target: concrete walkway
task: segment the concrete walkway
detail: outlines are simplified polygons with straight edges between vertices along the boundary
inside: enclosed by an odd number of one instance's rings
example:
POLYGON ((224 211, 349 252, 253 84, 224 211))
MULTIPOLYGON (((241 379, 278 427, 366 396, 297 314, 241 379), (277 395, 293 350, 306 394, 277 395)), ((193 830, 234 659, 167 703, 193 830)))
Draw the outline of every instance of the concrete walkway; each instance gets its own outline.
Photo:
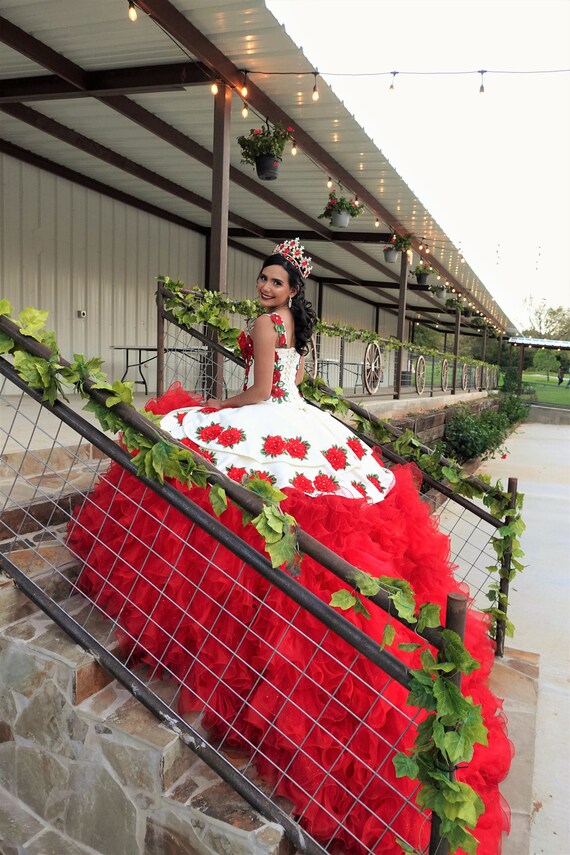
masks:
MULTIPOLYGON (((531 797, 529 847, 525 848, 514 817, 512 840, 505 840, 503 855, 568 855, 570 851, 570 595, 570 425, 525 423, 508 439, 508 459, 490 460, 479 469, 506 483, 509 476, 518 477, 520 491, 526 494, 523 515, 527 528, 522 538, 526 569, 512 584, 510 616, 515 625, 515 637, 507 641, 511 647, 539 655, 538 697, 531 797)), ((523 733, 513 718, 513 734, 517 756, 513 771, 518 769, 520 777, 506 782, 505 795, 510 798, 509 790, 525 787, 529 782, 522 779, 532 768, 533 733, 523 733)))

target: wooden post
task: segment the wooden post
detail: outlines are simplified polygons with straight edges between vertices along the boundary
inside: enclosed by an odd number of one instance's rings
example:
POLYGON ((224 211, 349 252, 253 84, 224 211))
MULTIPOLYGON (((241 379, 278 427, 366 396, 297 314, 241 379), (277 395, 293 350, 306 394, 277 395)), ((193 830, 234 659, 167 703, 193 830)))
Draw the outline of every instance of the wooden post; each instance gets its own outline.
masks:
POLYGON ((525 345, 521 345, 519 351, 518 379, 517 395, 522 393, 522 380, 524 364, 524 355, 525 345))
MULTIPOLYGON (((508 605, 509 587, 509 580, 511 569, 512 553, 512 549, 510 548, 505 551, 502 557, 501 561, 498 608, 504 613, 504 617, 497 620, 496 633, 496 643, 495 656, 500 657, 504 657, 504 650, 506 630, 506 621, 508 605)), ((518 478, 508 478, 507 492, 510 494, 509 509, 515 510, 517 501, 518 478)), ((510 517, 505 518, 505 525, 509 525, 510 517)))
POLYGON ((458 308, 456 311, 454 338, 454 352, 453 375, 451 394, 456 394, 456 388, 458 368, 459 345, 460 335, 461 312, 458 308))
POLYGON ((482 354, 481 359, 483 362, 486 360, 487 340, 487 328, 484 328, 483 332, 482 349, 482 354))
POLYGON ((399 399, 401 390, 401 380, 404 354, 405 334, 405 318, 407 295, 407 282, 409 266, 409 261, 408 252, 401 252, 401 263, 399 285, 398 319, 397 326, 397 338, 402 344, 398 349, 396 356, 394 380, 394 391, 393 395, 394 399, 399 399))
MULTIPOLYGON (((219 91, 214 97, 212 192, 212 203, 208 268, 208 290, 226 292, 227 288, 228 218, 230 181, 229 182, 230 154, 231 107, 232 93, 230 87, 224 84, 219 84, 219 91)), ((207 385, 211 396, 221 398, 223 394, 223 356, 211 349, 208 360, 210 377, 207 385)))
POLYGON ((164 335, 165 337, 163 310, 164 305, 162 287, 162 285, 159 281, 156 295, 157 311, 157 396, 161 396, 164 392, 164 335))
MULTIPOLYGON (((467 605, 467 599, 465 595, 460 593, 452 593, 447 596, 445 628, 453 631, 464 641, 465 632, 467 605)), ((449 844, 447 839, 441 837, 440 828, 441 823, 438 816, 432 812, 431 823, 431 831, 429 845, 429 855, 449 855, 449 844)), ((461 673, 456 672, 449 678, 460 690, 461 686, 461 673)), ((455 772, 451 769, 448 774, 451 781, 455 780, 455 772)), ((441 756, 441 766, 444 767, 444 760, 441 756)))

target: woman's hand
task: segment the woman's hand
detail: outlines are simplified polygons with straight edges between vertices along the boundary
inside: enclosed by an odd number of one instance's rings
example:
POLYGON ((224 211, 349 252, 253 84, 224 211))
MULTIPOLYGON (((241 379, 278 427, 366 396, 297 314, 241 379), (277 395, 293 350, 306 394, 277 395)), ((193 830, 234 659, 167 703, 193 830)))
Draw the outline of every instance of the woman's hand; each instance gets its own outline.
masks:
POLYGON ((218 409, 222 408, 222 401, 218 399, 212 398, 210 398, 206 400, 205 407, 218 409))

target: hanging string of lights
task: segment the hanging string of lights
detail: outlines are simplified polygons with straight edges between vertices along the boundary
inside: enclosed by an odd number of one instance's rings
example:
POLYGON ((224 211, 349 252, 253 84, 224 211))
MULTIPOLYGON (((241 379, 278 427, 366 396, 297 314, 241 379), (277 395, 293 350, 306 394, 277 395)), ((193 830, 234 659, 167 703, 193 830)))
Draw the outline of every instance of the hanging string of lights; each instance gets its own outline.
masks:
MULTIPOLYGON (((242 105, 241 115, 244 119, 248 118, 250 111, 263 123, 269 127, 269 118, 261 116, 247 101, 248 91, 248 79, 255 74, 267 76, 312 76, 314 80, 310 99, 314 102, 319 101, 318 77, 325 75, 331 77, 366 77, 391 76, 390 91, 395 91, 395 80, 397 75, 466 75, 479 74, 481 78, 479 93, 485 93, 484 74, 546 74, 570 72, 570 69, 559 69, 528 71, 512 71, 496 70, 424 72, 393 71, 385 72, 353 72, 349 73, 309 71, 269 71, 242 69, 243 78, 240 86, 229 86, 241 97, 242 105)), ((428 244, 423 236, 418 245, 420 256, 420 264, 430 265, 431 261, 426 261, 423 256, 438 251, 442 254, 448 246, 451 251, 456 249, 451 240, 432 238, 428 244)), ((494 324, 485 312, 480 311, 469 299, 467 293, 458 288, 450 287, 449 281, 444 279, 445 286, 475 312, 484 317, 499 331, 499 327, 494 324)), ((153 20, 156 26, 193 62, 195 58, 158 22, 153 20)), ((135 0, 128 0, 128 18, 133 24, 139 19, 135 0)), ((326 185, 330 191, 335 183, 341 192, 344 188, 341 182, 328 175, 326 185)), ((209 88, 213 96, 217 95, 222 81, 213 79, 209 88)), ((293 137, 290 153, 295 157, 300 149, 296 141, 293 137)), ((322 167, 305 151, 304 154, 316 168, 322 171, 322 167)), ((355 206, 362 206, 356 193, 351 193, 355 206)), ((459 262, 464 265, 465 259, 459 245, 459 262)), ((375 228, 379 228, 381 224, 380 218, 375 215, 375 228)), ((389 225, 393 241, 397 235, 389 225)), ((441 280, 441 275, 437 274, 437 280, 441 280)), ((491 306, 486 311, 491 312, 491 306)))

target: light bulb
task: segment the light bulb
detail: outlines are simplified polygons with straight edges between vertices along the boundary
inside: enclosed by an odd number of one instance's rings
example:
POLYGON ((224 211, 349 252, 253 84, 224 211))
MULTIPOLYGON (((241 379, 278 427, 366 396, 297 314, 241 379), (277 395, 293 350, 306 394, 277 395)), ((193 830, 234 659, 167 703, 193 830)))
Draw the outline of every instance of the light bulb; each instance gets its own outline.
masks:
POLYGON ((244 70, 244 77, 242 85, 240 90, 241 94, 244 99, 246 98, 248 93, 247 82, 247 76, 248 72, 244 70))
POLYGON ((292 156, 296 156, 298 151, 295 140, 294 139, 292 143, 291 154, 292 156))
POLYGON ((331 177, 329 175, 327 182, 327 188, 330 189, 332 188, 333 184, 331 177))
POLYGON ((360 204, 358 198, 355 194, 354 201, 354 203, 357 208, 360 204))
POLYGON ((131 22, 136 22, 138 15, 137 10, 133 1, 134 0, 129 0, 128 6, 129 6, 128 12, 128 16, 131 22))
POLYGON ((315 101, 315 102, 319 100, 319 94, 317 84, 315 83, 313 87, 312 94, 312 100, 315 101))
POLYGON ((379 228, 380 224, 379 218, 376 218, 375 223, 375 227, 378 228, 379 228))
POLYGON ((245 119, 247 118, 249 113, 248 108, 248 107, 245 101, 243 103, 243 107, 241 113, 243 118, 245 119))
POLYGON ((420 242, 420 243, 418 247, 418 248, 420 252, 423 248, 423 243, 420 242))
POLYGON ((218 87, 217 83, 214 81, 211 86, 211 92, 213 95, 217 95, 219 90, 218 87))
POLYGON ((394 71, 390 73, 392 74, 392 80, 389 89, 390 93, 395 91, 395 80, 396 74, 399 72, 394 71))

